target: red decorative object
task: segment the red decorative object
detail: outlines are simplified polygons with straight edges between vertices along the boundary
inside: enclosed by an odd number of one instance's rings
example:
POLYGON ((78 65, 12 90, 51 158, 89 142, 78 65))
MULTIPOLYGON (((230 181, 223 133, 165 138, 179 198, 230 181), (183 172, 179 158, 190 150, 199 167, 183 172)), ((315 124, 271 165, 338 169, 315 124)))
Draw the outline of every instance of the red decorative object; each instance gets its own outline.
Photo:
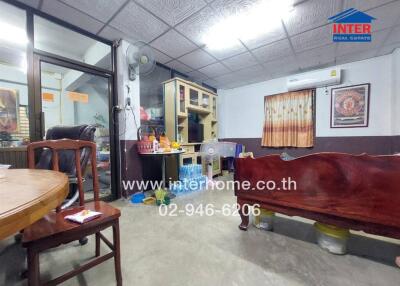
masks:
MULTIPOLYGON (((148 138, 152 135, 148 134, 143 134, 142 129, 143 128, 139 127, 137 132, 137 136, 139 140, 137 143, 137 149, 139 154, 147 153, 151 153, 154 151, 153 146, 153 141, 148 138)), ((155 134, 154 128, 153 130, 153 134, 155 134)))
POLYGON ((143 121, 147 121, 151 119, 150 115, 145 111, 144 107, 141 106, 140 109, 140 119, 143 121))
POLYGON ((318 153, 283 162, 279 155, 264 156, 256 159, 246 158, 236 158, 236 166, 235 179, 240 182, 249 181, 251 186, 249 190, 240 189, 236 186, 235 194, 239 205, 242 222, 239 227, 243 230, 247 229, 249 220, 247 214, 247 204, 259 204, 263 208, 291 216, 299 216, 336 226, 399 239, 400 235, 400 156, 383 156, 355 155, 336 153, 318 153), (263 190, 257 187, 257 182, 275 181, 277 188, 272 191, 263 190), (296 189, 284 190, 281 183, 283 178, 296 182, 296 189))
POLYGON ((368 127, 369 106, 370 84, 363 84, 331 89, 331 128, 368 127))

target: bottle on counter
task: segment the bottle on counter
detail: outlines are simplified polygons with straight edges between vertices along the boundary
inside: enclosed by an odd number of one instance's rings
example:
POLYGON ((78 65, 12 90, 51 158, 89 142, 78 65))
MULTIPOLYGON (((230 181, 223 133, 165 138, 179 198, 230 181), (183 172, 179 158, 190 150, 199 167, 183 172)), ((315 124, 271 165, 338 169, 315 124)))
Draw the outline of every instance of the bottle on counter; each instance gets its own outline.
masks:
POLYGON ((153 152, 157 152, 159 149, 159 141, 158 143, 157 139, 153 139, 153 143, 152 141, 153 147, 153 152))

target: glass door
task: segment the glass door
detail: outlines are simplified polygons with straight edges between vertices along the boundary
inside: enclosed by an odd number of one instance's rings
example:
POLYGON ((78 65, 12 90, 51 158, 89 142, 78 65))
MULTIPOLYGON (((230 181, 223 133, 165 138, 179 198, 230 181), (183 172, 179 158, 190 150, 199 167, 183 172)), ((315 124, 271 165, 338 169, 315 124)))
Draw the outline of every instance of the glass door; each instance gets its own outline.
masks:
MULTIPOLYGON (((40 112, 40 136, 43 138, 48 130, 57 126, 65 126, 70 127, 88 125, 95 127, 94 137, 97 147, 97 163, 98 177, 100 189, 100 197, 106 197, 115 196, 112 186, 114 181, 112 171, 112 153, 113 149, 112 138, 113 133, 112 131, 113 125, 110 121, 111 83, 112 85, 111 77, 108 77, 94 71, 82 70, 78 66, 74 67, 73 64, 65 63, 59 60, 49 61, 44 61, 38 55, 35 59, 35 69, 41 78, 35 78, 36 87, 35 97, 36 105, 40 112)), ((92 181, 91 167, 87 165, 85 177, 85 196, 89 199, 93 199, 91 179, 92 181)), ((76 136, 79 131, 75 130, 73 135, 76 136)))

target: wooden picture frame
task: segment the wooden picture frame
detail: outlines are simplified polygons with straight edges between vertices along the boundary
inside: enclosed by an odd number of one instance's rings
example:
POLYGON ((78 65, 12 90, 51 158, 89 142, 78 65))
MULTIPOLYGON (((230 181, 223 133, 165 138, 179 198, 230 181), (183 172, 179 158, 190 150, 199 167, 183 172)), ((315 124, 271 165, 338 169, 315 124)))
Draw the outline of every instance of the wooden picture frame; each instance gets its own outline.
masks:
POLYGON ((330 128, 353 128, 368 127, 369 121, 370 92, 370 83, 366 83, 355 85, 331 89, 331 100, 330 123, 330 128))
POLYGON ((19 132, 19 98, 18 91, 16 90, 4 88, 0 88, 0 132, 15 133, 19 132))

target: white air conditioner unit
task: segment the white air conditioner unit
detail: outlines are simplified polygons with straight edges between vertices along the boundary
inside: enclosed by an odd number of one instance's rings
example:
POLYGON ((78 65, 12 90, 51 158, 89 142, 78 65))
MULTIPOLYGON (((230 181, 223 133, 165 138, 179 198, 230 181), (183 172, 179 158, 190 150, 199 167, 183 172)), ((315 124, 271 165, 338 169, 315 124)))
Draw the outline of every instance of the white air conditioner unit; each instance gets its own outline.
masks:
POLYGON ((319 70, 291 76, 287 80, 287 87, 289 91, 300 90, 304 89, 311 88, 323 87, 333 85, 337 85, 341 83, 341 70, 338 68, 331 68, 329 69, 319 70))

